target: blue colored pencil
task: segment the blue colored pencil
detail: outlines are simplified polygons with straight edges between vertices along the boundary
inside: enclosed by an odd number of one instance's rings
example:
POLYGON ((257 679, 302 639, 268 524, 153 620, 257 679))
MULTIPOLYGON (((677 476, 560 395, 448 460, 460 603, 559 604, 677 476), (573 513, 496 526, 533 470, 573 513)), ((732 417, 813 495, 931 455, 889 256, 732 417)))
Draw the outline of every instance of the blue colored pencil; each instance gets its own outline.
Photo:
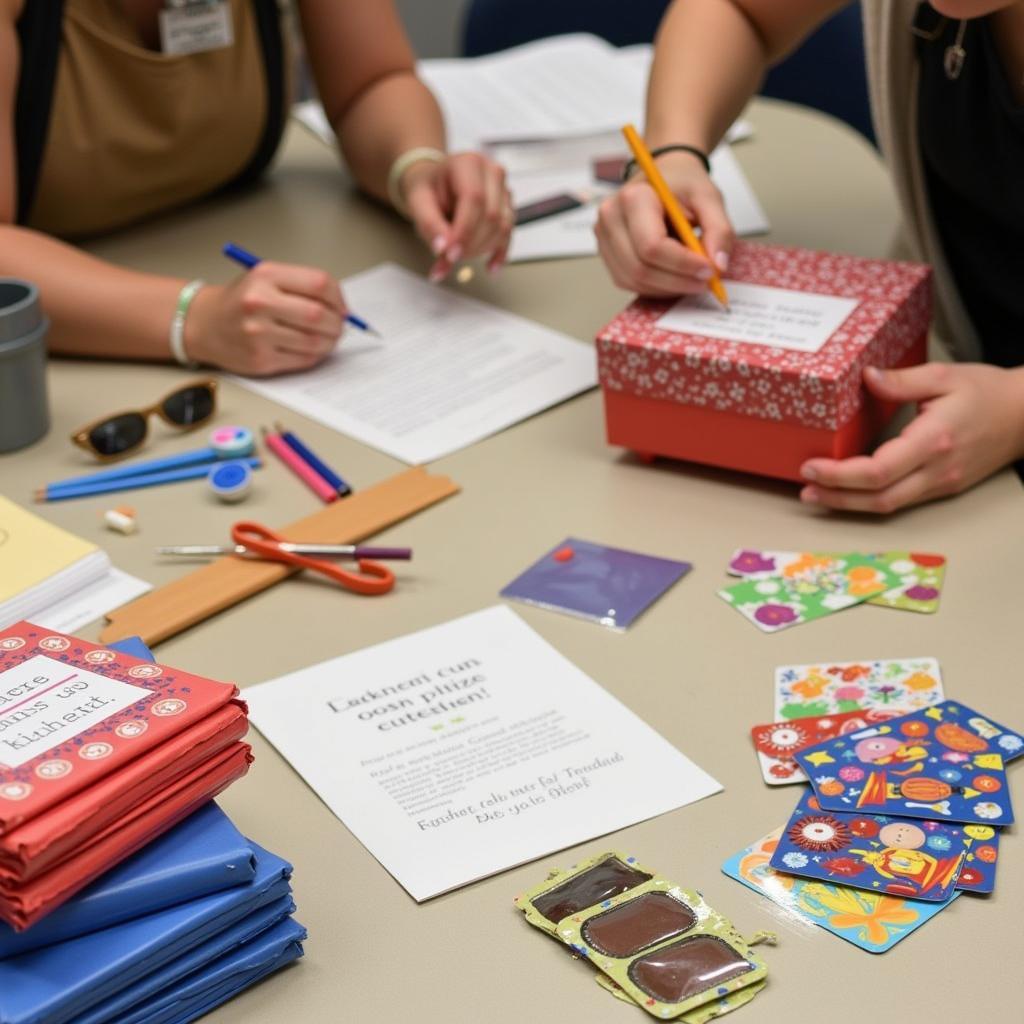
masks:
MULTIPOLYGON (((48 488, 36 493, 36 501, 56 501, 149 487, 206 477, 209 472, 209 464, 203 464, 172 469, 109 480, 75 485, 70 484, 53 490, 48 488)), ((261 468, 261 459, 254 457, 243 460, 253 469, 261 468)))
POLYGON ((214 448, 210 447, 189 452, 135 463, 122 465, 117 468, 79 476, 47 484, 44 490, 50 492, 83 485, 134 477, 155 472, 211 463, 223 457, 214 448))
POLYGON ((293 433, 284 429, 280 423, 276 423, 275 428, 282 439, 292 450, 332 487, 337 491, 339 497, 344 497, 352 493, 352 487, 320 459, 293 433))
MULTIPOLYGON (((251 269, 261 262, 261 258, 234 243, 226 243, 222 249, 223 254, 246 268, 251 269)), ((366 321, 360 317, 350 312, 345 317, 346 321, 362 331, 382 338, 380 332, 375 329, 366 321)))

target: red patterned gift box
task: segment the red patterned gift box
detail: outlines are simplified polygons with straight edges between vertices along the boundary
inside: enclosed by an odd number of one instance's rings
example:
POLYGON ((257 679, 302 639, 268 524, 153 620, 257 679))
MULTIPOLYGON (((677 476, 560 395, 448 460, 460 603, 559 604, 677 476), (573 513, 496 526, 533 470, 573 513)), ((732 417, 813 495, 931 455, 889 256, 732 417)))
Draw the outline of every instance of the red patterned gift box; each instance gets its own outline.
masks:
POLYGON ((841 458, 864 452, 897 409, 867 393, 861 381, 864 366, 904 367, 925 361, 931 310, 931 271, 928 266, 777 246, 737 243, 726 282, 737 281, 858 300, 858 304, 818 351, 813 352, 671 332, 656 323, 671 307, 674 301, 638 299, 599 333, 597 340, 600 382, 605 401, 608 443, 629 448, 645 458, 662 455, 798 481, 800 464, 814 455, 841 458))

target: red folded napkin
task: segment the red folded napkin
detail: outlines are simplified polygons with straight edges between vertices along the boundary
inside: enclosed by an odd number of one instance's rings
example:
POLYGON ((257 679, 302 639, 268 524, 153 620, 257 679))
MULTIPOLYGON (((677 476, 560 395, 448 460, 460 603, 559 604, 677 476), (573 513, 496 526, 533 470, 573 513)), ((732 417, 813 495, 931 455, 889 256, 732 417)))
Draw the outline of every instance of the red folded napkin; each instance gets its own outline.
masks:
POLYGON ((85 845, 41 875, 23 883, 0 881, 0 917, 18 931, 23 931, 57 907, 94 879, 153 840, 193 812, 245 774, 252 759, 249 744, 236 742, 217 753, 141 804, 123 821, 109 826, 85 845))

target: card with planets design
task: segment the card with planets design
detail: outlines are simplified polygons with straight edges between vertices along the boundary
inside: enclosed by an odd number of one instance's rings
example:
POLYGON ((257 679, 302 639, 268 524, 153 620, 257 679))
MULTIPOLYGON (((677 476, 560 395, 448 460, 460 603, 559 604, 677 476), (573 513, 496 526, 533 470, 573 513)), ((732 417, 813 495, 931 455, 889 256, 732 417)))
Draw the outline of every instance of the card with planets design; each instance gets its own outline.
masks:
POLYGON ((916 820, 869 813, 825 810, 812 791, 807 790, 784 828, 769 865, 777 871, 886 894, 941 903, 950 898, 972 842, 963 825, 929 820, 916 820))
POLYGON ((933 705, 945 699, 940 666, 936 659, 928 657, 910 658, 869 660, 852 662, 821 662, 813 664, 779 666, 775 671, 774 714, 777 721, 871 709, 886 710, 902 715, 933 705))
POLYGON ((553 548, 500 592, 502 597, 584 618, 615 629, 624 630, 644 611, 693 568, 690 563, 647 555, 569 537, 553 548))
POLYGON ((962 704, 948 700, 927 708, 842 737, 837 737, 795 754, 796 760, 808 776, 824 810, 851 811, 997 826, 1010 825, 1014 819, 1004 764, 1004 754, 1020 752, 1024 737, 995 723, 962 704))
POLYGON ((763 632, 773 633, 803 622, 812 621, 859 604, 899 585, 899 578, 882 564, 868 555, 851 554, 807 566, 806 570, 791 576, 748 580, 719 591, 719 595, 763 632))
POLYGON ((770 865, 771 856, 777 848, 783 830, 779 828, 741 851, 721 865, 724 873, 771 900, 795 918, 820 927, 870 953, 884 953, 946 908, 960 893, 956 890, 946 903, 935 903, 853 888, 847 885, 802 878, 792 874, 776 872, 770 865))
MULTIPOLYGON (((867 600, 867 604, 923 613, 934 613, 938 608, 945 577, 946 557, 940 554, 905 551, 891 551, 868 555, 882 564, 900 580, 897 585, 867 600)), ((825 553, 745 549, 734 550, 727 569, 728 574, 746 579, 793 578, 833 567, 837 561, 849 556, 839 553, 825 553)))
POLYGON ((770 785, 782 785, 808 782, 807 777, 795 760, 795 753, 831 738, 864 729, 875 723, 899 716, 901 712, 880 708, 801 718, 790 721, 772 722, 752 727, 751 733, 764 781, 770 785))

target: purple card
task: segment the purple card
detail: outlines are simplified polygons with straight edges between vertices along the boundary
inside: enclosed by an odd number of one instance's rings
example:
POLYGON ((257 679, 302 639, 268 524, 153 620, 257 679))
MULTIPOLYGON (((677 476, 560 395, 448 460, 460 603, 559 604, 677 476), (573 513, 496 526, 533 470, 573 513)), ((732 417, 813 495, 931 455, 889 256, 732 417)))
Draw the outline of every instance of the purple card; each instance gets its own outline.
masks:
POLYGON ((692 568, 690 563, 655 557, 593 543, 570 537, 557 545, 500 592, 503 597, 585 618, 615 629, 625 629, 651 604, 692 568))

